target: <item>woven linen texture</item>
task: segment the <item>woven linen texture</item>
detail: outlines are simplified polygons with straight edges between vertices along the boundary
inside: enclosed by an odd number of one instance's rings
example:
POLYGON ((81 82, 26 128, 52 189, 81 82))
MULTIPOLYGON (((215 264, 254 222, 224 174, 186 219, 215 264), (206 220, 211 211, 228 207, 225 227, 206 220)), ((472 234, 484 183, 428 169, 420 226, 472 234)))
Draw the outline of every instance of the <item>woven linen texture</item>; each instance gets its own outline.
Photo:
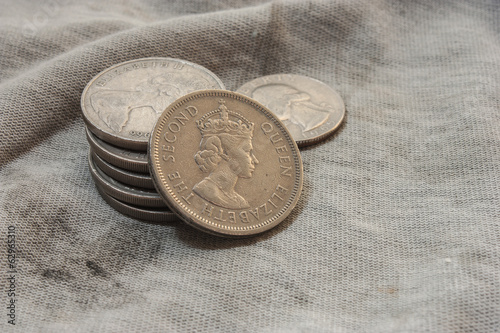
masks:
POLYGON ((223 1, 182 0, 174 1, 92 1, 54 0, 4 2, 0 14, 0 213, 1 264, 0 332, 491 332, 500 331, 500 14, 499 1, 343 1, 223 1), (132 219, 113 210, 98 195, 87 166, 88 149, 80 108, 81 91, 92 77, 113 64, 143 57, 175 57, 197 63, 216 73, 231 91, 248 81, 267 74, 288 73, 311 76, 335 88, 346 102, 346 120, 334 136, 322 143, 301 150, 304 166, 305 182, 301 199, 289 218, 278 227, 258 237, 241 240, 224 239, 206 235, 180 223, 154 224, 132 219), (16 229, 16 326, 7 323, 7 227, 16 229))

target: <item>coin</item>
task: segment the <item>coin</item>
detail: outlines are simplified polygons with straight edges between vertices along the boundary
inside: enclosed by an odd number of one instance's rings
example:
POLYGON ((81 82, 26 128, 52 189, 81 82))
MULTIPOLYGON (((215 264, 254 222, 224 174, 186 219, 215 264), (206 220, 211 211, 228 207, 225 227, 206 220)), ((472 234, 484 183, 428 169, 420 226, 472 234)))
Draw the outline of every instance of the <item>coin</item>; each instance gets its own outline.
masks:
POLYGON ((301 193, 303 176, 301 159, 298 147, 283 124, 263 105, 241 94, 220 90, 205 90, 191 93, 177 100, 168 107, 160 117, 152 133, 149 149, 150 170, 158 190, 173 212, 177 213, 185 222, 204 231, 221 236, 248 236, 260 233, 272 228, 284 220, 296 204, 301 193))
POLYGON ((151 207, 167 207, 159 194, 155 191, 129 186, 121 183, 108 176, 96 166, 92 158, 92 154, 89 153, 88 161, 91 174, 95 182, 109 195, 121 201, 138 206, 151 207))
POLYGON ((304 76, 288 74, 276 74, 257 78, 243 85, 236 91, 254 99, 265 105, 286 125, 299 147, 307 146, 321 141, 333 134, 343 121, 345 113, 345 107, 342 99, 338 93, 329 86, 315 79, 304 76))
POLYGON ((169 58, 145 58, 125 62, 113 66, 96 75, 87 85, 82 94, 81 105, 84 120, 92 132, 101 139, 116 146, 134 150, 147 150, 147 145, 150 133, 159 116, 168 105, 178 98, 192 91, 203 89, 224 89, 224 85, 216 75, 204 67, 184 60, 169 58))
POLYGON ((124 184, 133 186, 141 188, 151 189, 155 189, 155 187, 152 178, 149 174, 133 172, 119 168, 105 161, 98 155, 92 152, 92 158, 95 163, 97 167, 110 177, 124 184))
POLYGON ((131 171, 149 174, 148 157, 146 152, 141 152, 129 150, 114 146, 103 141, 98 138, 87 128, 86 133, 87 139, 93 152, 107 162, 117 167, 131 171))
POLYGON ((104 200, 112 207, 121 213, 137 219, 139 219, 154 222, 168 222, 177 221, 178 217, 168 209, 154 208, 146 208, 138 206, 131 205, 116 199, 108 195, 103 188, 96 183, 96 187, 99 193, 104 200))

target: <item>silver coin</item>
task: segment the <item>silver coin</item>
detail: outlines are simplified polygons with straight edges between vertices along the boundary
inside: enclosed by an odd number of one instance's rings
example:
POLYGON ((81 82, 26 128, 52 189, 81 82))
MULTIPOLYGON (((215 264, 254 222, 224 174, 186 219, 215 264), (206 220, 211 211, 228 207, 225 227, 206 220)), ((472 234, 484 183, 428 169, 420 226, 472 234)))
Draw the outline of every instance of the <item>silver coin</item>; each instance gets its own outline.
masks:
POLYGON ((258 78, 246 83, 235 91, 246 95, 258 101, 270 109, 285 125, 298 145, 302 147, 322 141, 333 133, 343 121, 345 113, 345 107, 342 99, 338 93, 329 86, 315 79, 304 76, 288 74, 277 74, 258 78))
POLYGON ((81 104, 84 120, 91 131, 103 140, 117 146, 134 150, 147 150, 147 145, 150 133, 159 116, 167 106, 178 98, 193 91, 204 89, 224 89, 224 85, 216 75, 204 67, 184 60, 169 58, 144 58, 129 61, 115 65, 101 72, 90 81, 82 93, 81 104))
POLYGON ((107 162, 115 166, 126 170, 148 174, 149 174, 148 159, 146 152, 133 151, 114 146, 103 141, 98 138, 86 127, 86 136, 93 152, 107 162))
POLYGON ((101 169, 105 173, 112 178, 124 184, 133 186, 141 188, 151 189, 155 189, 155 186, 153 182, 152 178, 149 174, 133 172, 119 168, 103 160, 103 159, 93 152, 92 153, 92 157, 97 167, 101 169))
POLYGON ((121 183, 108 176, 96 166, 92 158, 92 154, 89 153, 88 161, 91 174, 95 182, 109 195, 121 201, 138 206, 151 207, 161 207, 165 208, 167 207, 161 197, 156 191, 132 187, 121 183))
POLYGON ((299 149, 284 125, 266 108, 254 100, 238 93, 221 90, 203 90, 186 95, 169 106, 161 116, 152 133, 149 149, 150 169, 158 190, 172 210, 177 213, 187 223, 203 231, 220 236, 233 237, 247 237, 271 229, 286 219, 297 203, 302 189, 303 171, 299 149), (179 122, 184 115, 189 119, 183 123, 179 122), (185 110, 193 110, 189 115, 185 110))
POLYGON ((167 209, 144 208, 142 207, 131 205, 116 199, 108 195, 103 188, 96 183, 96 187, 99 193, 104 200, 112 207, 121 213, 137 219, 149 221, 154 222, 169 222, 178 221, 177 215, 167 209))

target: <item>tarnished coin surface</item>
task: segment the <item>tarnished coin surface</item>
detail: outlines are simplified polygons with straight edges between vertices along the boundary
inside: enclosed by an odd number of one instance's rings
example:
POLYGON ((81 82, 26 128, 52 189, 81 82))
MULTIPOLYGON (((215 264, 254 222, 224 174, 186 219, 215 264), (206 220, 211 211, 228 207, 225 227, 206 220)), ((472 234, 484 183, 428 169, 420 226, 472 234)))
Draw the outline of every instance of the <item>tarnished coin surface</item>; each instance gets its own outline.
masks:
POLYGON ((345 107, 342 99, 338 93, 329 86, 315 79, 299 75, 285 74, 277 74, 261 77, 253 80, 238 88, 237 92, 248 96, 258 101, 270 109, 286 126, 300 147, 310 145, 323 140, 335 132, 343 121, 345 113, 345 107))
POLYGON ((89 153, 89 157, 88 159, 90 172, 96 184, 97 184, 109 195, 121 201, 138 206, 151 207, 160 207, 165 208, 167 207, 159 194, 154 190, 143 189, 127 185, 119 182, 107 175, 95 165, 92 157, 92 153, 89 153))
POLYGON ((92 152, 92 157, 97 167, 110 177, 124 184, 129 185, 136 187, 148 189, 155 189, 155 186, 153 182, 152 178, 149 174, 134 172, 119 168, 107 162, 100 157, 96 153, 92 152))
POLYGON ((260 233, 272 228, 284 220, 297 203, 301 192, 303 178, 302 163, 298 147, 283 124, 266 107, 246 96, 234 92, 218 90, 196 91, 175 101, 162 114, 152 133, 149 149, 150 170, 158 190, 172 210, 187 223, 204 231, 221 236, 243 237, 260 233))
POLYGON ((99 193, 104 200, 113 208, 121 213, 137 219, 149 221, 154 222, 169 222, 178 221, 179 219, 176 214, 175 214, 168 209, 163 208, 150 208, 131 205, 114 198, 107 194, 103 188, 99 184, 95 183, 96 187, 99 193))
POLYGON ((107 162, 113 165, 130 171, 144 173, 149 175, 148 156, 146 152, 134 151, 114 146, 103 141, 98 138, 86 127, 86 136, 93 152, 95 153, 107 162))
POLYGON ((150 133, 159 116, 168 105, 178 98, 190 92, 202 89, 224 89, 224 85, 216 75, 204 67, 187 61, 170 58, 145 58, 120 63, 101 72, 90 81, 82 93, 81 104, 84 120, 91 131, 104 141, 120 147, 135 150, 147 150, 147 145, 150 133))

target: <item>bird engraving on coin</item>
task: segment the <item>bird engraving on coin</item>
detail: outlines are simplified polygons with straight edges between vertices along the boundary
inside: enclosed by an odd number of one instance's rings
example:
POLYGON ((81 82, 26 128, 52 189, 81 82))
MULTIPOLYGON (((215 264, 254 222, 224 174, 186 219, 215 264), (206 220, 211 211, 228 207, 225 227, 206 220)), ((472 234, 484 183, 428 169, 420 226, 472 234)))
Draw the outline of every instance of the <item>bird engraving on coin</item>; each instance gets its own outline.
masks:
POLYGON ((288 74, 276 74, 258 78, 246 83, 236 91, 244 94, 258 101, 268 107, 286 126, 299 146, 305 146, 319 142, 332 134, 339 126, 344 118, 345 108, 341 97, 332 88, 317 80, 303 76, 288 74))

